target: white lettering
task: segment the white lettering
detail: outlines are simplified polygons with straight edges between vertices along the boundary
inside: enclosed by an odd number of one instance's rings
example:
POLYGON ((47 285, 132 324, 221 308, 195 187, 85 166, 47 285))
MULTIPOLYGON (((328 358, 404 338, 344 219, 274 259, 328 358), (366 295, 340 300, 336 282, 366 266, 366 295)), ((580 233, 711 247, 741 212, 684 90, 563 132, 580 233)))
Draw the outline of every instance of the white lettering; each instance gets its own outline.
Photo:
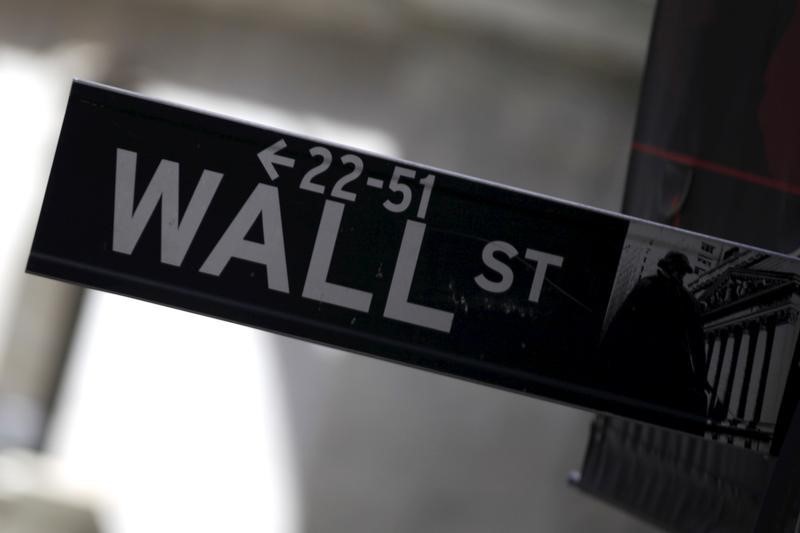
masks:
POLYGON ((115 187, 113 239, 112 247, 114 251, 130 255, 136 246, 157 205, 161 203, 161 262, 176 266, 180 266, 214 196, 223 175, 217 172, 204 170, 187 207, 182 220, 179 217, 179 164, 165 159, 160 162, 138 205, 134 210, 134 196, 137 152, 117 148, 115 187))
POLYGON ((328 274, 343 213, 344 204, 330 200, 326 200, 316 238, 303 292, 303 297, 368 313, 372 297, 371 293, 332 283, 327 281, 328 274))
POLYGON ((449 333, 452 325, 453 313, 409 302, 408 299, 426 226, 423 222, 407 220, 395 268, 384 313, 385 317, 444 332, 449 333))
POLYGON ((203 273, 219 276, 232 257, 262 264, 267 268, 268 278, 268 288, 288 294, 289 288, 278 188, 260 182, 253 191, 200 269, 203 273), (244 239, 260 215, 265 242, 259 243, 244 239))
POLYGON ((563 257, 531 249, 526 249, 525 258, 536 261, 537 263, 532 286, 529 297, 529 301, 538 302, 544 282, 546 271, 548 266, 561 267, 563 263, 563 257))
POLYGON ((482 258, 485 265, 501 276, 500 280, 495 282, 490 280, 482 273, 474 278, 479 287, 489 292, 498 293, 506 292, 511 286, 513 282, 514 276, 512 269, 496 257, 497 254, 503 254, 510 259, 516 257, 518 254, 517 250, 509 243, 502 241, 492 241, 485 246, 482 252, 482 258))

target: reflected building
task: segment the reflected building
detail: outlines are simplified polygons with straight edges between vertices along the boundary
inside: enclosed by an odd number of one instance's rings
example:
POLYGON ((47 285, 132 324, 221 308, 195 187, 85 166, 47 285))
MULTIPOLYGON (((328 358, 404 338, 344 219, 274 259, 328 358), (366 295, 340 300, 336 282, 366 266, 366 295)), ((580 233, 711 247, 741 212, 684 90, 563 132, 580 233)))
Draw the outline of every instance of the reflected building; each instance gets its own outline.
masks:
POLYGON ((705 334, 708 375, 707 380, 711 388, 709 412, 716 415, 717 423, 732 431, 716 431, 708 434, 714 438, 723 438, 732 443, 765 452, 769 450, 780 414, 782 401, 791 370, 797 363, 798 315, 800 308, 800 277, 796 271, 788 271, 795 265, 756 251, 733 248, 724 253, 720 264, 703 273, 687 287, 703 307, 702 319, 705 334))
POLYGON ((632 223, 627 235, 605 319, 607 329, 617 311, 639 281, 656 273, 659 260, 672 250, 687 256, 693 271, 685 280, 685 287, 699 304, 705 344, 707 411, 712 429, 705 436, 766 453, 772 448, 779 421, 791 415, 793 396, 783 401, 792 370, 798 363, 797 346, 800 330, 800 267, 796 261, 693 234, 669 234, 665 228, 632 223))

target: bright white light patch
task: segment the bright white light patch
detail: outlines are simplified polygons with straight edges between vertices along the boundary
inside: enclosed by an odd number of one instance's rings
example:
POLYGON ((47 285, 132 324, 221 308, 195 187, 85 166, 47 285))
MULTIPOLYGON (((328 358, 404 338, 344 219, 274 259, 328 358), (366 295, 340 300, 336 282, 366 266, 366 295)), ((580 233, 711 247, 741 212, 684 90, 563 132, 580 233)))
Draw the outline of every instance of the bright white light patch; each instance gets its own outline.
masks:
POLYGON ((24 270, 25 258, 33 232, 32 227, 49 167, 50 147, 55 137, 58 120, 64 114, 60 110, 59 91, 54 91, 53 87, 59 87, 48 67, 50 63, 40 56, 5 46, 0 48, 0 86, 2 90, 0 101, 0 159, 3 171, 0 183, 0 280, 0 294, 5 295, 0 304, 0 347, 7 344, 6 330, 17 294, 15 289, 24 270))
POLYGON ((268 127, 282 129, 287 131, 353 147, 390 157, 399 157, 399 147, 392 137, 380 130, 336 121, 320 115, 309 113, 294 113, 259 103, 221 95, 162 81, 150 81, 140 85, 139 90, 147 96, 159 98, 172 103, 178 103, 214 113, 268 127))
POLYGON ((103 496, 106 504, 105 526, 114 533, 191 531, 196 532, 297 532, 297 504, 294 469, 281 382, 275 357, 270 354, 271 338, 243 327, 113 295, 90 292, 80 322, 66 393, 62 397, 61 416, 55 429, 52 448, 63 461, 69 476, 103 496))

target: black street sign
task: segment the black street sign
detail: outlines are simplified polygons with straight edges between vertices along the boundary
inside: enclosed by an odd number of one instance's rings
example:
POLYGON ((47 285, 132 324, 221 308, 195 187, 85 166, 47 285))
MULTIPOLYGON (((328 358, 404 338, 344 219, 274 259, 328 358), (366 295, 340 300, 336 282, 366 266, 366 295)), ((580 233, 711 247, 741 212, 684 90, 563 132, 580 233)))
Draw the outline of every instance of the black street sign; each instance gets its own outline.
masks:
MULTIPOLYGON (((510 390, 673 427, 765 451, 769 450, 782 404, 789 368, 797 364, 800 263, 791 258, 570 203, 415 164, 155 101, 126 92, 77 81, 72 89, 28 265, 28 271, 220 318, 510 390), (746 324, 739 334, 729 336, 733 322, 746 324)), ((133 323, 130 334, 148 335, 133 323)))

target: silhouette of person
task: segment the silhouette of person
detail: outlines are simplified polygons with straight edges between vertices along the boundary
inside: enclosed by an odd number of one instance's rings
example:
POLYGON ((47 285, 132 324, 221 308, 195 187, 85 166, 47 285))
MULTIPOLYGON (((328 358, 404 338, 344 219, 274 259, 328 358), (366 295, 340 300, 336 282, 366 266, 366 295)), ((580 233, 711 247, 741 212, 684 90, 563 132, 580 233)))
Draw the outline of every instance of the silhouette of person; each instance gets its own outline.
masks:
POLYGON ((601 345, 601 351, 610 383, 616 392, 702 417, 706 417, 706 368, 703 332, 698 303, 683 285, 684 276, 692 271, 688 258, 680 252, 670 251, 659 261, 657 274, 642 278, 627 297, 611 322, 601 345))

